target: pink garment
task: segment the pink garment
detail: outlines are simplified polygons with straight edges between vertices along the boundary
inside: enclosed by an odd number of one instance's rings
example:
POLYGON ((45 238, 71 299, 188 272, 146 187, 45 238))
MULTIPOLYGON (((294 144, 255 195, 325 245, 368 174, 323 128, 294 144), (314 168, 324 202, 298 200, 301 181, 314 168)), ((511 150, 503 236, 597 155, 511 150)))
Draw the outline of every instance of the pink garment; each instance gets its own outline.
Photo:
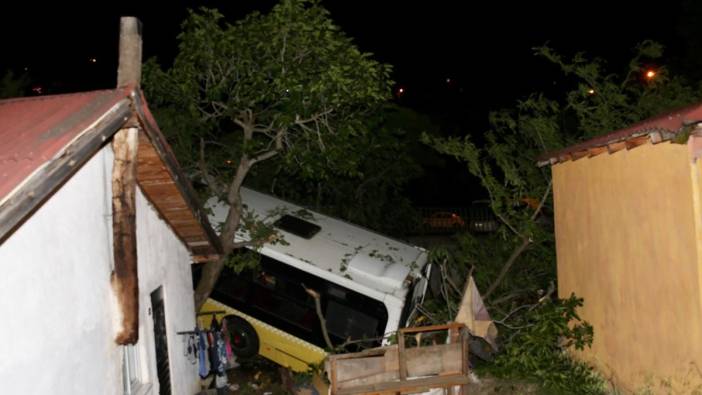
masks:
POLYGON ((235 358, 234 357, 231 346, 230 337, 227 327, 227 323, 225 319, 222 322, 222 332, 224 339, 227 358, 230 362, 231 361, 235 358))

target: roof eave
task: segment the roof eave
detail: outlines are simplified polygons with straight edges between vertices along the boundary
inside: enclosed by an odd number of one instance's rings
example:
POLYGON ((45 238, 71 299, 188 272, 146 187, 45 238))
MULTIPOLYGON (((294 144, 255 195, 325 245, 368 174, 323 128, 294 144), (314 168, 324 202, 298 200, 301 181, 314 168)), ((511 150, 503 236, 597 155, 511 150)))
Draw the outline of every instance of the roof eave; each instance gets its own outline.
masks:
POLYGON ((166 168, 184 200, 187 205, 201 226, 212 249, 201 253, 197 253, 184 241, 192 253, 194 262, 205 262, 219 259, 222 253, 222 246, 219 238, 212 227, 202 206, 195 198, 196 194, 188 180, 187 176, 183 173, 174 154, 167 143, 165 137, 155 123, 155 120, 151 114, 140 91, 133 91, 130 96, 134 102, 134 107, 137 117, 150 141, 158 154, 161 158, 166 168))
POLYGON ((4 242, 23 222, 73 175, 90 158, 94 155, 129 118, 131 114, 131 101, 126 97, 113 105, 110 109, 63 148, 54 156, 37 169, 9 194, 0 204, 0 243, 4 242))

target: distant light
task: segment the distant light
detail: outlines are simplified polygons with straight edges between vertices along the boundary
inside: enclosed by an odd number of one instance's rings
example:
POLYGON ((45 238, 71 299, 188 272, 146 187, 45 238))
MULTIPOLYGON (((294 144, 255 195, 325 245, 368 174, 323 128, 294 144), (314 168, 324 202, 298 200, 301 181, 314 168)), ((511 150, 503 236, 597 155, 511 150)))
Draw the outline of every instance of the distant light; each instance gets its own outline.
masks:
POLYGON ((655 70, 651 69, 647 70, 649 71, 646 71, 645 76, 648 80, 651 80, 655 78, 657 74, 655 70))
POLYGON ((93 57, 91 58, 89 58, 89 62, 92 63, 96 63, 97 61, 97 59, 93 57))
POLYGON ((595 90, 591 88, 586 92, 590 95, 594 95, 595 94, 595 90))
POLYGON ((401 95, 402 94, 405 92, 404 88, 399 88, 398 91, 401 95))
POLYGON ((396 96, 399 97, 403 96, 406 92, 406 91, 404 87, 398 87, 396 91, 396 96))
POLYGON ((25 72, 29 70, 29 68, 28 67, 24 67, 24 70, 25 72))
POLYGON ((452 78, 446 78, 446 83, 450 84, 452 80, 450 79, 452 78))

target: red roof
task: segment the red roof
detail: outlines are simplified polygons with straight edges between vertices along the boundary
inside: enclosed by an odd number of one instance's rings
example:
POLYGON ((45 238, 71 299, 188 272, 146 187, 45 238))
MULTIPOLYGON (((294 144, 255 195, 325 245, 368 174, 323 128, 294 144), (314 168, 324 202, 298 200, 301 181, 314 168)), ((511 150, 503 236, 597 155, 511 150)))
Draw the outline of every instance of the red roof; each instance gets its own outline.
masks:
POLYGON ((686 126, 702 122, 702 102, 669 112, 643 121, 626 128, 601 136, 583 142, 558 151, 548 153, 539 157, 538 162, 539 166, 564 162, 570 160, 576 160, 586 156, 591 157, 606 152, 611 153, 624 148, 629 149, 648 142, 657 143, 670 140, 686 126))
POLYGON ((126 98, 131 90, 121 89, 15 99, 0 100, 0 203, 4 200, 13 190, 51 158, 60 153, 66 145, 99 119, 120 100, 126 98))

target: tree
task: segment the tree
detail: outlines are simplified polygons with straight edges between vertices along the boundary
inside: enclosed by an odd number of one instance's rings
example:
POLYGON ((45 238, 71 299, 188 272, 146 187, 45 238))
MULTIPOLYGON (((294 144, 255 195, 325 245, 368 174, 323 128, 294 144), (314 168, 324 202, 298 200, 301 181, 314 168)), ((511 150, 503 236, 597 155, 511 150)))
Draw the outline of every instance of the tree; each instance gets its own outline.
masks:
POLYGON ((247 183, 261 190, 268 190, 275 195, 326 214, 341 218, 386 234, 403 237, 420 227, 420 216, 405 192, 408 183, 422 175, 422 161, 437 156, 436 152, 420 142, 421 132, 436 128, 428 118, 409 109, 393 104, 386 104, 378 111, 365 117, 366 128, 373 131, 357 138, 353 147, 354 155, 359 157, 357 172, 352 175, 330 171, 322 177, 304 177, 297 168, 290 167, 281 161, 270 161, 252 171, 247 183))
POLYGON ((18 76, 11 70, 7 70, 0 79, 0 99, 7 98, 11 98, 25 96, 30 84, 30 77, 26 74, 22 74, 18 76))
POLYGON ((163 71, 153 58, 145 66, 144 84, 158 118, 169 135, 177 155, 187 170, 207 187, 209 196, 217 196, 226 201, 231 209, 219 232, 225 256, 220 260, 206 264, 195 292, 196 308, 200 308, 209 295, 229 255, 235 250, 246 245, 260 245, 265 239, 234 243, 234 236, 240 225, 244 213, 239 191, 244 180, 255 165, 275 157, 287 166, 294 167, 304 176, 322 177, 331 171, 352 175, 357 172, 360 153, 353 149, 355 141, 370 132, 364 127, 363 118, 390 97, 390 67, 372 60, 370 54, 359 51, 352 42, 331 20, 328 12, 315 0, 283 0, 267 14, 254 13, 233 24, 226 23, 218 10, 204 9, 190 13, 179 36, 179 51, 171 68, 163 71))
POLYGON ((574 336, 574 341, 582 346, 582 339, 593 336, 584 323, 570 335, 566 329, 578 299, 554 301, 556 270, 554 229, 550 218, 552 213, 551 178, 549 167, 536 167, 536 160, 540 155, 592 137, 617 130, 649 117, 700 100, 699 84, 694 84, 679 76, 670 76, 665 68, 657 69, 657 77, 651 81, 644 78, 644 62, 662 57, 662 45, 647 40, 637 46, 634 57, 621 73, 608 72, 606 63, 601 59, 587 60, 583 54, 577 54, 568 61, 548 47, 536 48, 536 54, 557 65, 565 75, 571 77, 572 88, 568 89, 559 97, 549 98, 539 93, 519 101, 514 108, 497 111, 490 114, 491 129, 484 134, 484 144, 478 147, 469 136, 462 138, 435 138, 425 135, 423 140, 439 151, 466 163, 469 172, 478 178, 490 197, 492 209, 502 224, 500 231, 492 236, 479 238, 469 235, 462 236, 458 253, 451 258, 458 269, 465 273, 473 273, 496 323, 501 324, 505 350, 498 359, 502 366, 522 370, 513 373, 534 378, 566 392, 587 393, 583 389, 571 387, 580 380, 592 389, 590 378, 581 368, 551 352, 560 353, 562 345, 534 345, 543 338, 551 342, 559 336, 545 336, 543 331, 536 333, 533 329, 544 327, 537 315, 552 317, 552 328, 563 328, 552 334, 574 336), (565 364, 570 370, 576 376, 560 375, 565 364), (552 307, 544 311, 544 303, 552 307))

